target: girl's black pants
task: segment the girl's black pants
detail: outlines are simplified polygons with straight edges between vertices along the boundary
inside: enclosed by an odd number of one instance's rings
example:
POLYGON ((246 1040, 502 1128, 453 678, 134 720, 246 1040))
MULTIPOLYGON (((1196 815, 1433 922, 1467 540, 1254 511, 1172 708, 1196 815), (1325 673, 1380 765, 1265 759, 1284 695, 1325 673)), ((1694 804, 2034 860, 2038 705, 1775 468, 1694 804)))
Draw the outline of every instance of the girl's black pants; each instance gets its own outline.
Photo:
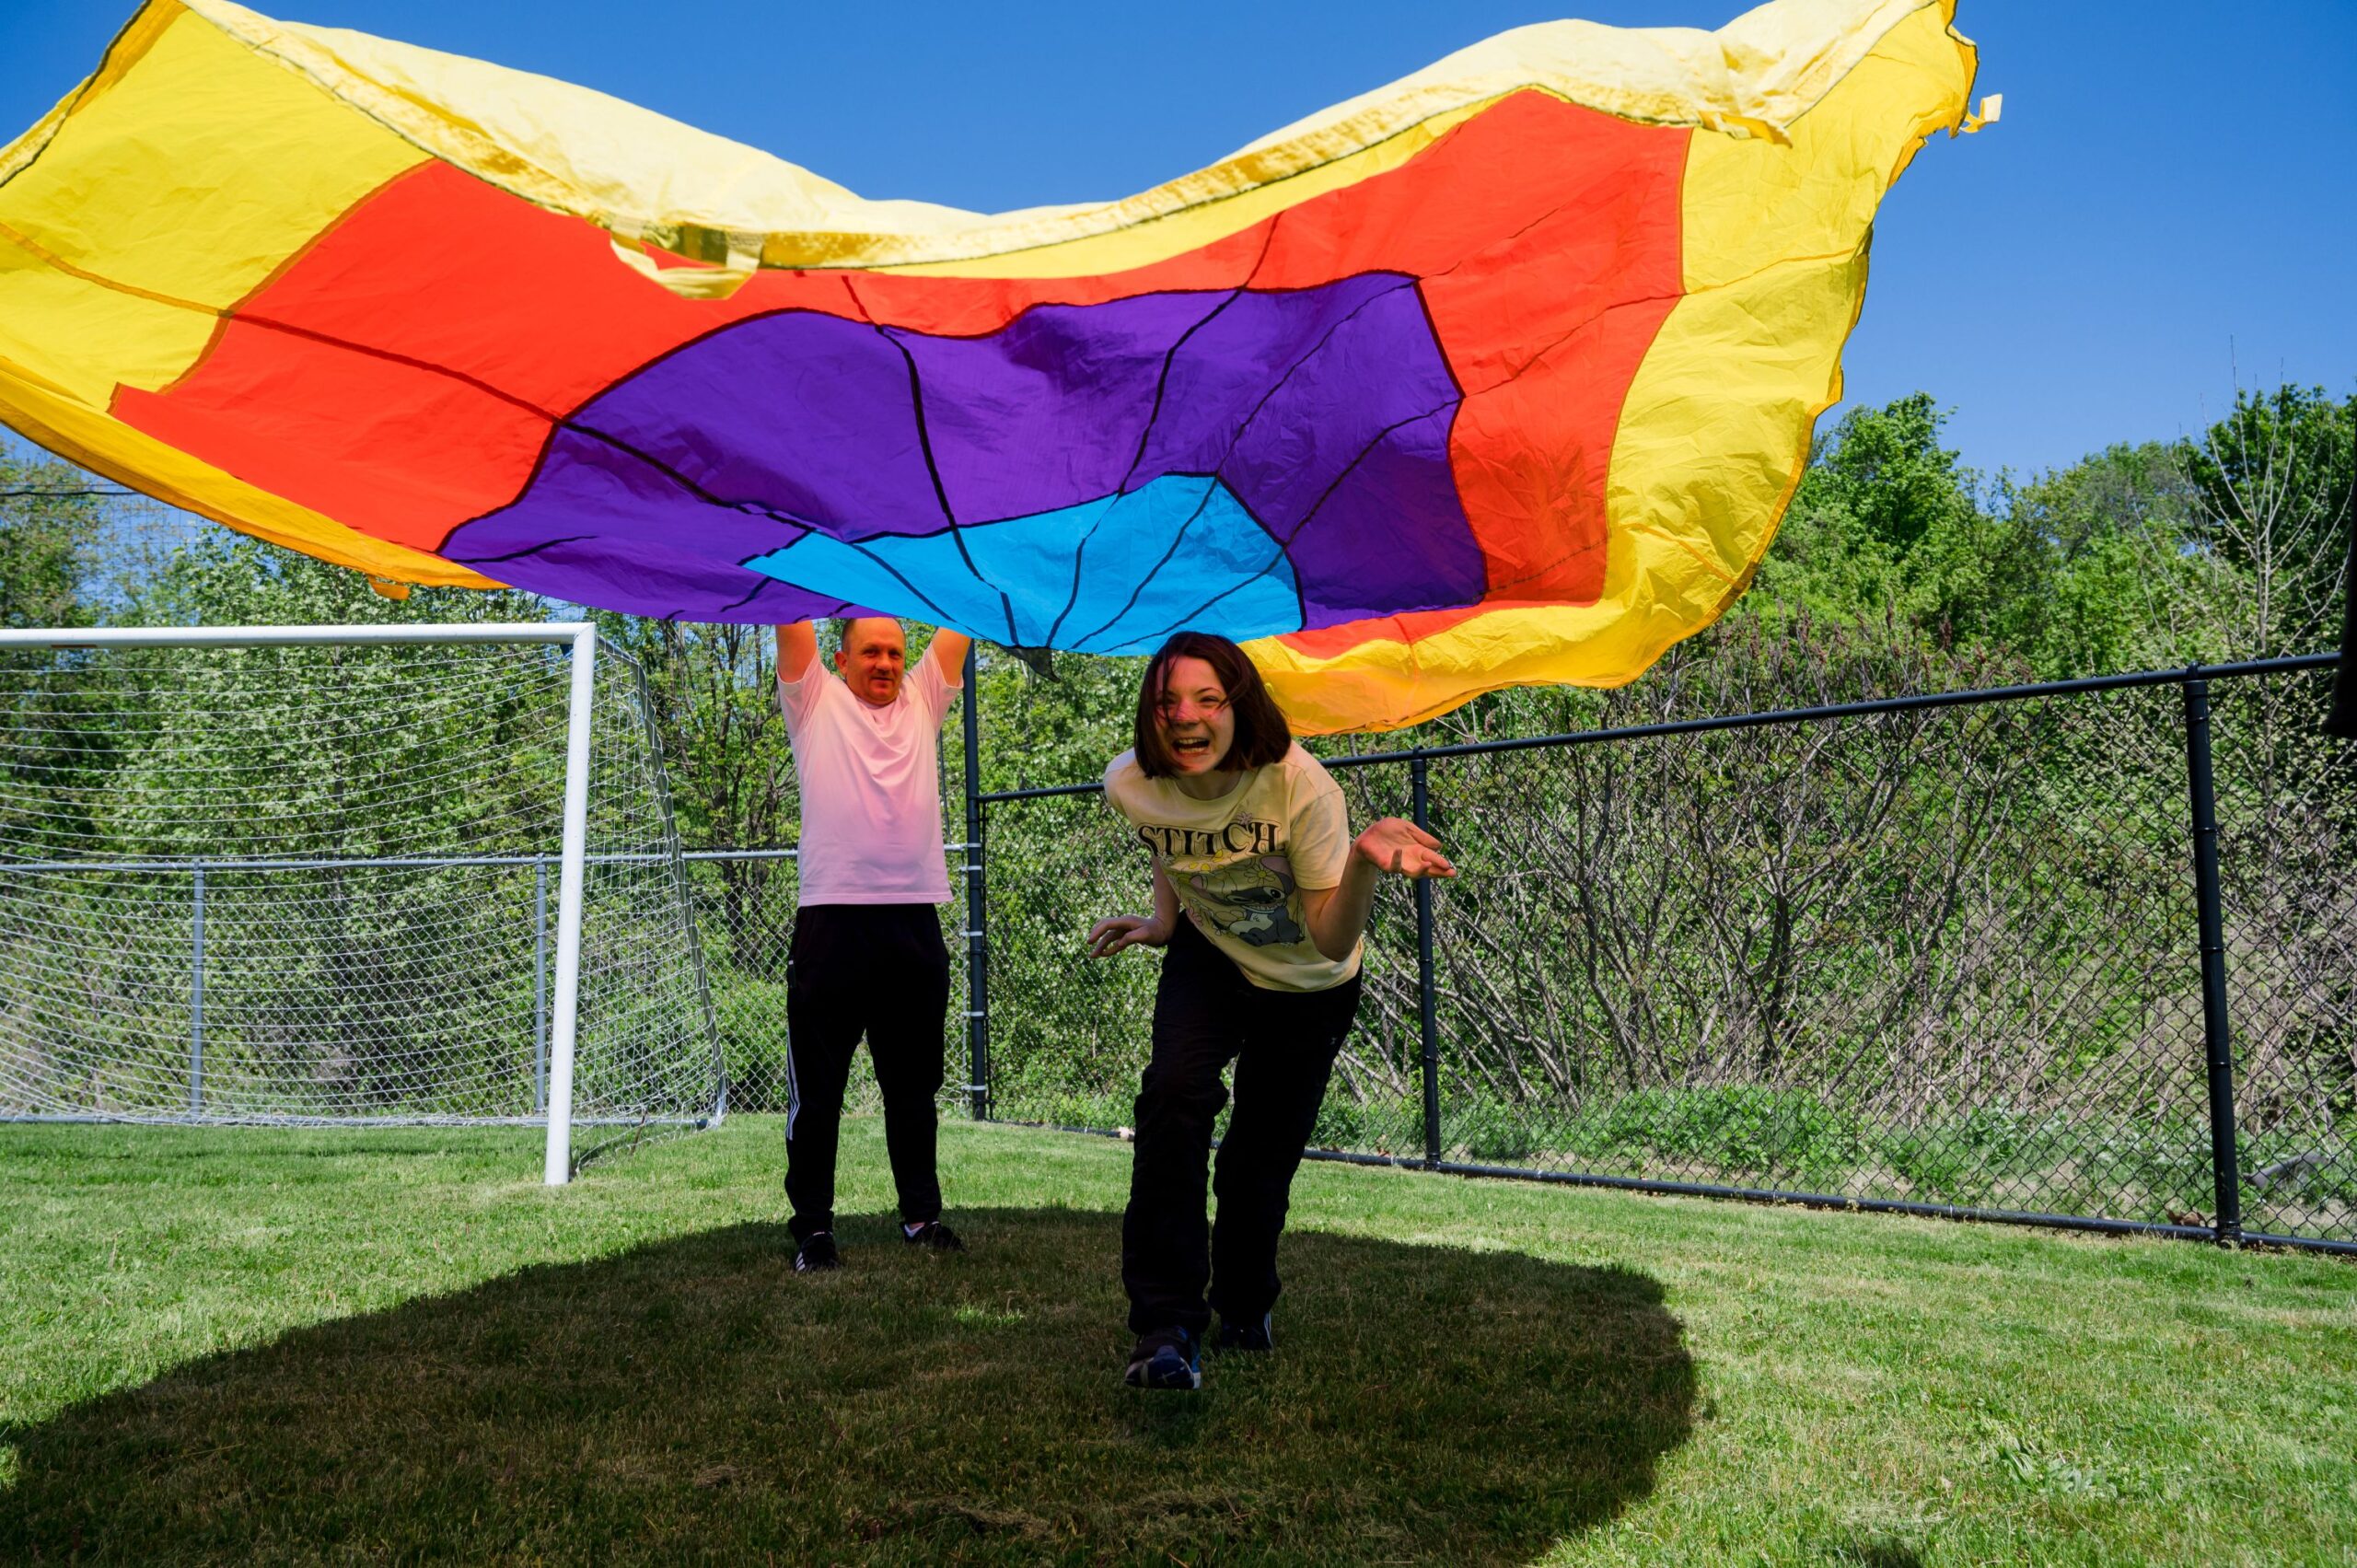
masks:
POLYGON ((1132 1332, 1176 1326, 1202 1337, 1213 1308, 1228 1322, 1258 1322, 1281 1291, 1275 1252, 1288 1207, 1290 1184, 1314 1127, 1333 1062, 1355 1016, 1363 985, 1359 976, 1322 993, 1283 993, 1258 988, 1183 915, 1163 959, 1153 1022, 1152 1053, 1137 1097, 1132 1190, 1123 1225, 1122 1272, 1132 1332), (1213 1166, 1210 1155, 1214 1121, 1229 1098, 1221 1074, 1233 1062, 1235 1108, 1213 1166), (1206 1218, 1206 1165, 1219 1210, 1215 1225, 1206 1218))

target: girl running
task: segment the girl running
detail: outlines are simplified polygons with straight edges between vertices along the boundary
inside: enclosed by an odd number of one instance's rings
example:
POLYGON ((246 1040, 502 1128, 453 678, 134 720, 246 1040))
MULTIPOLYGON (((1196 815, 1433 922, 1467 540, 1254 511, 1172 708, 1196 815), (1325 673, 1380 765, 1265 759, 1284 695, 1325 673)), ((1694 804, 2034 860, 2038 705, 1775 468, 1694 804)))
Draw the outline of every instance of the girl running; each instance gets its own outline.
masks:
POLYGON ((1165 947, 1152 1028, 1152 1050, 1136 1104, 1132 1185, 1123 1227, 1122 1272, 1135 1342, 1125 1380, 1155 1389, 1201 1387, 1201 1350, 1215 1309, 1220 1350, 1272 1349, 1271 1307, 1281 1289, 1274 1260, 1293 1178, 1312 1132, 1331 1067, 1360 1004, 1362 942, 1378 875, 1455 877, 1434 837, 1400 818, 1381 819, 1353 839, 1340 786, 1299 745, 1243 650, 1223 636, 1183 631, 1167 641, 1144 671, 1134 722, 1134 746, 1108 767, 1106 795, 1152 855, 1153 913, 1099 920, 1087 935, 1091 956, 1109 957, 1132 946, 1165 947), (1235 1108, 1211 1183, 1219 1202, 1216 1226, 1205 1222, 1206 1169, 1214 1119, 1227 1100, 1221 1074, 1234 1063, 1235 1108))

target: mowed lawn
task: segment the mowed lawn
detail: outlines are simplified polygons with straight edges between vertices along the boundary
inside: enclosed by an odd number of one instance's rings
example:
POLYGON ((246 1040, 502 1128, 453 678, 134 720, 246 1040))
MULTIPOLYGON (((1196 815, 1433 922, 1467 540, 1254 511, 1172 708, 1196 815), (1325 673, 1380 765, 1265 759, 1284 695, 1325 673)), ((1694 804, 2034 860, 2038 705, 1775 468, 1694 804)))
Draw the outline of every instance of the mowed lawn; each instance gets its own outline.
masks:
POLYGON ((897 1244, 877 1121, 847 1127, 842 1273, 795 1279, 779 1203, 780 1124, 748 1118, 593 1167, 572 1189, 542 1190, 530 1134, 0 1127, 0 1563, 130 1562, 1858 1563, 2357 1562, 2357 1268, 2345 1261, 1310 1165, 1299 1179, 1273 1356, 1213 1359, 1200 1396, 1127 1390, 1116 1263, 1129 1150, 1107 1140, 954 1122, 944 1129, 946 1181, 970 1256, 918 1257, 897 1244))

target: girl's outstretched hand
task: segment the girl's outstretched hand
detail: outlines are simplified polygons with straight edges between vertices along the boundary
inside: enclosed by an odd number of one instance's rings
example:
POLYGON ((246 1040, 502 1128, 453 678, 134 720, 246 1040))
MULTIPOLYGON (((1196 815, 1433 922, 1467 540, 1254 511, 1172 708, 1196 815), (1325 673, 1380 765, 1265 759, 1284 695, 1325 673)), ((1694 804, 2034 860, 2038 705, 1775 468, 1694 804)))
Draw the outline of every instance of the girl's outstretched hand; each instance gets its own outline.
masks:
POLYGON ((1098 958, 1109 957, 1132 946, 1143 945, 1159 947, 1167 944, 1172 933, 1150 918, 1124 915, 1101 920, 1092 926, 1087 936, 1088 956, 1098 958))
POLYGON ((1374 821, 1355 841, 1353 852, 1380 870, 1416 878, 1457 877, 1457 868, 1440 851, 1440 841, 1411 821, 1394 817, 1374 821))

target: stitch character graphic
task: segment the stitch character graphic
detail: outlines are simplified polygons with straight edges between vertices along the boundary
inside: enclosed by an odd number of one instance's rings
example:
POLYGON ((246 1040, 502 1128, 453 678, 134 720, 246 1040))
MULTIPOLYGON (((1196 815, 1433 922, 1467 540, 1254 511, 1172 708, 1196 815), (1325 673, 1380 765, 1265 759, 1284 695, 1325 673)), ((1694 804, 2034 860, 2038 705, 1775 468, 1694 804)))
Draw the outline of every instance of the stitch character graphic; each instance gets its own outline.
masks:
POLYGON ((1200 918, 1231 936, 1256 947, 1284 946, 1305 941, 1307 934, 1291 912, 1289 900, 1295 885, 1284 856, 1243 861, 1184 878, 1191 897, 1187 900, 1200 918))

